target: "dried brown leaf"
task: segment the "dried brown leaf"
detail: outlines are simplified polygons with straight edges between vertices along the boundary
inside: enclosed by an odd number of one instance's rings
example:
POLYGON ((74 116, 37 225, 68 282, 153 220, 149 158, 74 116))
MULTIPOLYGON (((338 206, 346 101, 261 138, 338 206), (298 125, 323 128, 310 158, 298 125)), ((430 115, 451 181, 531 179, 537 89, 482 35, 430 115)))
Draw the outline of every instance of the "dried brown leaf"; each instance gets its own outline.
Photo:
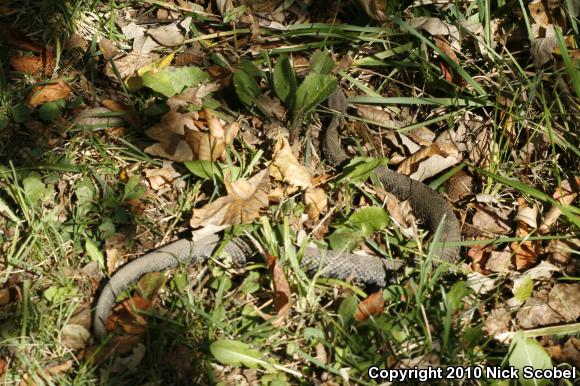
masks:
POLYGON ((312 187, 307 189, 304 193, 304 197, 305 211, 307 213, 309 220, 314 221, 318 219, 321 213, 327 209, 328 203, 328 197, 324 189, 315 187, 312 187))
POLYGON ((412 178, 418 181, 422 181, 433 176, 450 167, 457 164, 462 160, 461 155, 455 146, 442 143, 435 143, 427 147, 422 149, 409 157, 399 165, 397 171, 402 174, 408 175, 412 178))
MULTIPOLYGON (((153 62, 159 58, 159 54, 155 53, 141 53, 133 51, 122 57, 113 60, 121 78, 124 79, 136 73, 138 69, 153 62)), ((105 70, 105 75, 108 77, 116 80, 117 77, 110 63, 107 63, 105 70)))
POLYGON ((156 28, 152 28, 147 31, 150 36, 157 42, 162 45, 166 47, 171 47, 179 45, 184 42, 185 38, 178 25, 178 23, 172 23, 172 24, 161 26, 156 28))
POLYGON ((58 81, 45 84, 41 86, 35 86, 32 90, 28 100, 29 105, 33 106, 37 106, 42 104, 60 99, 64 99, 68 97, 72 91, 66 82, 62 80, 58 80, 58 81))
MULTIPOLYGON (((570 205, 578 195, 578 185, 580 185, 580 178, 576 178, 575 180, 566 180, 562 182, 562 187, 557 188, 553 196, 557 200, 558 200, 563 207, 570 205)), ((562 213, 561 209, 557 206, 553 205, 545 216, 541 224, 538 229, 540 233, 544 234, 548 233, 551 227, 557 220, 562 213)))
POLYGON ((268 194, 270 189, 268 169, 264 169, 248 180, 240 179, 230 184, 226 177, 226 188, 229 196, 221 197, 199 209, 194 209, 190 224, 192 228, 209 225, 228 225, 249 223, 256 219, 259 215, 260 210, 268 205, 268 194))
POLYGON ((68 348, 75 350, 80 349, 86 347, 91 336, 90 332, 84 327, 79 325, 73 324, 66 324, 62 329, 60 334, 61 338, 61 343, 68 348))
POLYGON ((309 171, 305 167, 300 164, 294 155, 287 139, 280 135, 277 140, 274 151, 272 164, 270 166, 270 171, 273 177, 278 180, 282 180, 294 186, 304 188, 308 188, 312 186, 312 177, 309 171))
POLYGON ((181 174, 174 169, 171 161, 164 160, 161 168, 153 169, 145 169, 144 172, 147 179, 150 185, 153 190, 158 190, 166 186, 172 182, 172 181, 181 176, 181 174))
POLYGON ((367 319, 371 316, 377 316, 381 315, 384 311, 384 300, 382 291, 377 291, 369 296, 358 304, 357 308, 354 314, 354 319, 358 321, 363 321, 367 319))
POLYGON ((267 263, 271 275, 274 288, 274 303, 277 316, 271 323, 275 326, 281 326, 288 317, 292 303, 291 298, 291 290, 284 271, 282 267, 275 256, 271 255, 267 255, 267 263))
POLYGON ((378 123, 385 125, 390 124, 391 120, 391 114, 388 112, 381 109, 381 107, 360 105, 356 107, 358 115, 362 118, 373 122, 378 123))
POLYGON ((459 201, 474 193, 473 192, 473 177, 466 173, 465 171, 461 170, 449 179, 446 184, 447 190, 447 195, 450 200, 454 202, 459 201))
POLYGON ((514 252, 516 269, 524 269, 533 265, 537 262, 539 249, 540 245, 538 241, 525 240, 526 236, 530 234, 530 229, 534 229, 537 225, 536 221, 537 215, 537 208, 528 208, 524 199, 520 197, 518 200, 518 204, 520 208, 516 217, 517 224, 516 229, 516 237, 520 237, 524 239, 524 241, 519 242, 515 241, 511 243, 511 248, 514 252))
POLYGON ((513 267, 511 263, 512 257, 512 253, 505 251, 492 251, 489 255, 486 263, 486 267, 489 271, 499 273, 506 273, 510 271, 513 267))
POLYGON ((476 212, 472 220, 472 225, 477 229, 484 232, 488 232, 494 234, 508 234, 512 231, 510 225, 506 222, 507 216, 499 210, 491 207, 484 207, 480 205, 475 205, 476 212))

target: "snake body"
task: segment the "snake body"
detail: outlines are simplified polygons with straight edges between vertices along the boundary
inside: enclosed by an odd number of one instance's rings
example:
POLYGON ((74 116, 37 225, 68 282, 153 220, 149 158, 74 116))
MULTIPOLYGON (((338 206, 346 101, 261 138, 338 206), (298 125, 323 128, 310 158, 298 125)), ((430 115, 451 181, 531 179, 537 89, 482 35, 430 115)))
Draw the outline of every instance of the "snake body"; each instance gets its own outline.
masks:
MULTIPOLYGON (((117 296, 128 288, 143 275, 150 272, 157 272, 187 264, 199 264, 210 258, 223 241, 218 236, 213 235, 196 242, 185 239, 181 239, 166 245, 130 262, 115 272, 101 292, 96 305, 93 320, 93 329, 96 337, 101 340, 106 334, 105 324, 111 314, 117 296)), ((458 254, 458 247, 446 246, 446 242, 460 241, 460 230, 458 221, 444 198, 424 184, 390 170, 386 167, 380 167, 374 171, 386 189, 402 200, 409 200, 414 211, 427 225, 428 229, 434 233, 441 221, 445 221, 438 244, 433 253, 443 260, 453 261, 458 254)), ((388 283, 389 273, 403 265, 400 260, 388 260, 372 256, 363 256, 341 251, 334 251, 315 248, 305 248, 301 262, 301 268, 309 275, 318 273, 322 277, 330 277, 344 280, 349 279, 362 284, 380 286, 384 286, 388 283)), ((348 157, 340 145, 338 131, 340 124, 340 115, 334 115, 322 138, 322 144, 328 162, 334 165, 342 164, 348 157)), ((227 254, 236 265, 243 266, 249 258, 255 254, 256 249, 250 241, 242 237, 236 237, 229 241, 223 249, 223 253, 227 254)), ((345 113, 347 106, 345 97, 342 91, 337 91, 329 98, 328 107, 340 114, 345 113)))

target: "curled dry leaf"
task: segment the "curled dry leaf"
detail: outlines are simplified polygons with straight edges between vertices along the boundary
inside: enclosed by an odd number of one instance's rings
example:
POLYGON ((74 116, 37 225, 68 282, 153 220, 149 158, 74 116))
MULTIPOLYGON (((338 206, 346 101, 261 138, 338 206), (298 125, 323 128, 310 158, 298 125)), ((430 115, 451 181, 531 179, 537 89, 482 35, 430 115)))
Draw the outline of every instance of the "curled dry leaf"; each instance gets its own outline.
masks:
POLYGON ((37 106, 42 104, 60 99, 64 99, 68 97, 72 91, 68 84, 62 80, 57 81, 40 86, 36 86, 33 88, 28 100, 28 104, 32 106, 37 106))
POLYGON ((465 171, 461 170, 450 178, 446 183, 447 191, 447 195, 450 200, 454 202, 459 201, 474 193, 473 192, 473 177, 466 173, 465 171))
POLYGON ((390 124, 391 120, 391 114, 388 112, 381 109, 380 107, 374 106, 358 105, 356 108, 358 115, 362 118, 367 120, 385 125, 390 124))
POLYGON ((16 71, 31 75, 37 75, 41 72, 45 74, 51 74, 54 69, 55 61, 53 56, 47 49, 45 56, 39 55, 26 55, 20 52, 15 54, 10 57, 9 62, 12 68, 16 71))
POLYGON ((356 310, 354 314, 354 319, 358 321, 363 321, 367 319, 371 316, 377 316, 381 315, 384 311, 384 299, 382 291, 378 291, 370 295, 365 299, 359 303, 356 310))
POLYGON ((328 198, 324 189, 320 188, 313 187, 308 189, 304 192, 304 196, 305 212, 307 213, 309 220, 313 221, 318 219, 321 213, 325 211, 328 205, 328 198))
MULTIPOLYGON (((553 195, 554 199, 559 201, 562 206, 565 207, 571 204, 578 195, 578 187, 580 184, 580 176, 574 180, 566 180, 562 182, 562 186, 556 189, 556 191, 553 195)), ((548 233, 551 227, 557 220, 562 213, 561 209, 557 206, 553 205, 545 216, 538 230, 542 234, 548 233)))
POLYGON ((199 209, 194 209, 190 224, 193 229, 202 226, 213 225, 217 226, 249 223, 259 217, 259 212, 268 205, 268 194, 270 189, 268 168, 260 172, 248 180, 240 179, 232 183, 229 182, 229 177, 226 176, 226 189, 229 196, 221 197, 199 209))
POLYGON ((399 173, 407 175, 415 180, 422 181, 433 176, 450 167, 459 163, 462 158, 460 153, 453 144, 443 143, 433 143, 433 144, 415 153, 402 162, 397 169, 399 173))
POLYGON ((413 213, 413 211, 408 200, 402 202, 393 194, 389 192, 386 192, 385 197, 386 208, 392 221, 404 236, 408 238, 413 238, 417 237, 419 233, 419 229, 417 225, 417 221, 413 213))
POLYGON ((181 176, 173 167, 173 163, 170 161, 164 160, 161 168, 155 169, 145 169, 144 172, 147 179, 150 185, 153 190, 158 190, 167 185, 177 178, 181 176))
POLYGON ((524 199, 520 197, 518 200, 518 204, 520 208, 516 217, 517 224, 516 231, 516 237, 520 237, 524 239, 524 241, 515 241, 511 243, 511 248, 514 252, 515 258, 515 263, 517 270, 527 268, 533 265, 537 262, 538 254, 540 245, 538 241, 525 240, 526 236, 528 236, 531 230, 536 228, 537 208, 528 208, 524 199))
POLYGON ((496 234, 509 234, 511 231, 511 227, 507 222, 508 218, 504 212, 498 209, 490 207, 486 207, 479 205, 475 205, 476 212, 472 220, 472 225, 480 231, 496 234))
POLYGON ((277 314, 276 318, 271 322, 275 326, 281 326, 288 317, 292 303, 291 298, 291 290, 284 271, 282 267, 278 262, 277 256, 267 255, 267 262, 274 288, 274 303, 277 314))
POLYGON ((275 146, 273 157, 273 161, 270 167, 270 171, 273 177, 278 180, 282 180, 294 186, 302 188, 308 188, 312 186, 312 177, 309 171, 305 167, 300 164, 294 155, 287 139, 280 135, 275 146))
MULTIPOLYGON (((153 53, 141 53, 133 51, 122 57, 113 60, 116 68, 121 78, 124 79, 136 73, 138 69, 153 62, 159 58, 159 54, 153 53)), ((112 79, 118 79, 109 61, 105 68, 105 75, 112 79)))

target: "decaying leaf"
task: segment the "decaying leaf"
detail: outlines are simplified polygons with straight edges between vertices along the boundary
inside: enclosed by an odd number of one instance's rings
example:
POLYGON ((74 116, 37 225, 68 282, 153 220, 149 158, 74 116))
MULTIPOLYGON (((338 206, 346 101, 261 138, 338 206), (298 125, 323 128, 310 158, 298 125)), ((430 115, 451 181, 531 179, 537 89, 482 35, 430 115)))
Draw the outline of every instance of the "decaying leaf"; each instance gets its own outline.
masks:
POLYGON ((489 271, 493 272, 502 273, 506 273, 510 271, 513 267, 511 263, 512 259, 512 253, 507 251, 491 251, 488 258, 486 263, 486 267, 489 271))
MULTIPOLYGON (((578 195, 578 187, 580 184, 580 178, 576 178, 575 180, 566 180, 562 182, 561 188, 557 188, 553 196, 554 199, 559 201, 562 206, 565 207, 571 204, 578 195)), ((538 229, 540 233, 544 234, 548 233, 551 227, 557 220, 562 213, 561 209, 557 206, 553 205, 545 216, 541 224, 538 229)))
POLYGON ((328 204, 328 197, 324 189, 315 187, 312 187, 307 189, 304 193, 304 197, 305 211, 311 221, 317 220, 322 212, 326 211, 328 204))
POLYGON ((510 331, 510 326, 512 319, 511 314, 504 305, 500 305, 495 308, 491 311, 491 315, 486 318, 483 324, 483 330, 487 335, 491 337, 495 337, 510 331))
POLYGON ((439 143, 433 143, 433 144, 413 154, 400 164, 397 170, 399 173, 404 174, 418 181, 422 181, 433 176, 450 167, 459 163, 462 158, 460 153, 453 144, 439 143))
MULTIPOLYGON (((155 53, 141 53, 133 51, 120 58, 114 59, 115 66, 121 78, 124 79, 136 73, 138 69, 153 62, 159 58, 159 54, 155 53)), ((105 68, 105 75, 110 78, 117 79, 115 72, 109 62, 108 62, 105 68)))
POLYGON ((178 23, 174 23, 162 26, 155 28, 150 28, 147 33, 157 42, 162 45, 167 47, 171 47, 176 46, 183 43, 185 39, 183 34, 179 28, 178 23))
MULTIPOLYGON (((533 35, 540 35, 533 38, 531 43, 531 53, 536 69, 541 67, 552 59, 554 50, 558 45, 555 29, 554 25, 550 24, 542 35, 539 31, 533 35)), ((534 30, 538 30, 539 28, 536 24, 534 30)))
POLYGON ((480 205, 475 205, 476 212, 472 219, 472 223, 475 228, 481 231, 496 234, 509 234, 511 231, 511 226, 507 222, 508 219, 505 213, 501 210, 489 206, 485 207, 480 205))
POLYGON ((118 117, 120 118, 135 128, 140 128, 141 124, 139 116, 131 107, 117 101, 109 99, 101 99, 101 104, 105 107, 114 112, 124 113, 118 117))
POLYGON ((276 318, 271 322, 275 326, 279 326, 283 325, 289 314, 292 305, 291 294, 291 290, 284 271, 282 267, 275 256, 271 255, 267 255, 267 262, 270 272, 274 289, 274 303, 277 314, 276 318))
POLYGON ((61 331, 61 340, 62 344, 68 348, 75 350, 82 349, 87 345, 91 335, 89 331, 85 327, 75 324, 66 324, 61 331))
POLYGON ((290 146, 286 138, 279 135, 274 150, 273 161, 270 167, 270 172, 275 179, 282 180, 294 186, 304 188, 309 188, 312 184, 312 177, 309 171, 305 167, 300 164, 294 155, 290 146))
POLYGON ((450 200, 454 202, 459 201, 474 193, 473 192, 473 177, 461 170, 450 178, 446 183, 447 191, 447 195, 450 200))
POLYGON ((151 138, 159 142, 144 149, 148 153, 178 162, 193 160, 208 160, 215 161, 223 155, 226 145, 232 142, 239 130, 239 122, 227 123, 219 118, 209 109, 205 108, 200 111, 181 110, 191 104, 196 105, 201 105, 201 98, 216 90, 218 86, 213 84, 189 88, 183 92, 168 99, 166 103, 172 109, 163 116, 160 123, 149 128, 145 133, 151 138))
POLYGON ((33 88, 28 100, 29 105, 33 106, 37 106, 42 104, 60 99, 64 99, 68 97, 71 93, 71 89, 66 82, 62 80, 58 80, 58 81, 45 84, 41 86, 36 86, 33 88))
POLYGON ((514 252, 515 258, 515 263, 517 270, 527 268, 535 264, 537 261, 540 245, 538 241, 525 240, 526 236, 528 236, 531 230, 535 230, 537 226, 536 220, 537 216, 537 209, 528 207, 524 199, 520 197, 518 200, 518 204, 520 207, 515 219, 517 221, 516 232, 516 237, 520 237, 524 239, 524 241, 515 241, 511 243, 511 248, 514 252))
POLYGON ((363 321, 367 319, 371 316, 377 316, 381 315, 384 311, 384 299, 382 291, 377 291, 369 296, 358 304, 357 308, 354 314, 354 319, 358 321, 363 321))
POLYGON ((229 178, 226 176, 226 189, 229 195, 221 197, 199 209, 194 209, 189 225, 193 228, 210 225, 228 225, 249 223, 259 217, 259 212, 268 205, 268 194, 270 189, 268 168, 260 172, 248 180, 240 179, 232 183, 228 182, 229 178))
POLYGON ((181 176, 173 167, 173 163, 164 159, 162 168, 152 169, 145 169, 144 172, 148 180, 150 185, 153 190, 158 190, 170 183, 177 178, 181 176))
POLYGON ((518 312, 516 318, 519 325, 523 328, 528 329, 546 325, 555 324, 563 322, 572 322, 580 317, 580 284, 576 283, 572 284, 556 284, 552 289, 548 295, 540 293, 527 300, 523 307, 518 312))
POLYGON ((393 194, 386 191, 384 200, 389 216, 395 225, 404 236, 411 239, 417 237, 419 234, 419 228, 412 209, 408 200, 402 202, 393 194))

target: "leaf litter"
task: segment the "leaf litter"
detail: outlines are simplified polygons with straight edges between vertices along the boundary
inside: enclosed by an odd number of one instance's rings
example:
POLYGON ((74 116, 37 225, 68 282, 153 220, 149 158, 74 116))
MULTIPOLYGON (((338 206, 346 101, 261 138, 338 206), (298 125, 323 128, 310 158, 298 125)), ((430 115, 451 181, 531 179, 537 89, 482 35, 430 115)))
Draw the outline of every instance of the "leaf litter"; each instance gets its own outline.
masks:
MULTIPOLYGON (((407 215, 410 210, 378 189, 366 186, 361 189, 378 197, 351 198, 353 182, 329 181, 306 139, 294 148, 278 131, 271 141, 261 131, 276 124, 296 128, 315 115, 315 109, 333 89, 336 72, 297 50, 287 57, 291 74, 306 77, 295 101, 280 91, 275 68, 271 86, 268 70, 258 69, 258 75, 244 67, 243 84, 235 86, 238 62, 209 67, 204 52, 218 53, 210 59, 220 64, 224 53, 244 47, 250 55, 264 49, 285 47, 285 37, 270 39, 272 31, 287 31, 316 15, 309 10, 280 2, 249 2, 248 7, 236 7, 230 2, 194 4, 187 1, 145 4, 141 10, 150 10, 139 16, 129 6, 118 26, 124 36, 119 41, 97 38, 107 81, 114 85, 104 94, 114 94, 119 85, 148 98, 142 106, 150 108, 163 104, 164 112, 150 120, 119 94, 82 107, 59 107, 59 117, 74 112, 76 125, 82 129, 141 128, 145 123, 146 133, 155 143, 150 143, 145 152, 164 159, 162 166, 143 168, 141 182, 147 182, 147 194, 122 203, 138 214, 151 210, 150 198, 180 189, 189 177, 179 163, 190 161, 208 161, 222 185, 197 195, 190 223, 192 227, 249 224, 268 212, 268 205, 300 205, 310 222, 290 220, 300 233, 318 227, 332 244, 355 248, 388 225, 383 205, 406 238, 417 239, 417 222, 407 215), (252 138, 252 149, 268 149, 268 163, 260 160, 240 178, 232 167, 244 139, 252 138), (250 26, 248 35, 214 34, 217 26, 198 22, 200 15, 212 21, 221 20, 227 25, 240 21, 250 26), (338 203, 355 206, 331 227, 315 223, 328 220, 329 210, 338 203), (237 87, 235 96, 253 113, 240 109, 234 117, 224 106, 223 96, 237 87), (207 35, 198 43, 189 38, 199 35, 198 27, 207 35), (323 91, 316 97, 308 92, 311 86, 323 91), (186 63, 175 67, 179 54, 186 63), (249 134, 248 121, 257 130, 249 134)), ((528 329, 547 325, 571 323, 578 319, 576 284, 553 284, 553 277, 568 269, 573 275, 577 240, 529 240, 538 234, 553 235, 568 231, 565 225, 577 194, 577 178, 566 176, 552 196, 548 213, 529 195, 495 185, 469 167, 449 178, 447 192, 464 220, 466 237, 482 243, 467 248, 475 272, 469 272, 469 287, 479 294, 488 293, 500 284, 495 275, 507 278, 513 297, 501 305, 483 310, 482 321, 486 336, 497 337, 516 328, 528 329), (513 236, 518 240, 494 244, 487 241, 500 235, 513 236), (498 190, 509 196, 497 196, 498 190)), ((398 148, 391 160, 403 172, 421 180, 441 176, 463 161, 499 173, 497 155, 507 142, 517 156, 518 167, 527 168, 531 159, 541 160, 549 147, 535 146, 539 138, 523 139, 522 127, 532 127, 533 119, 504 113, 529 95, 520 98, 498 98, 504 133, 498 133, 490 109, 465 109, 448 123, 458 130, 446 132, 446 123, 433 123, 411 130, 397 130, 439 116, 445 109, 427 112, 414 105, 409 116, 400 113, 406 106, 380 108, 356 105, 358 117, 391 128, 362 149, 380 149, 390 141, 398 148), (435 132, 445 132, 436 139, 435 132)), ((502 21, 494 20, 486 37, 481 23, 453 22, 448 18, 406 16, 410 26, 439 50, 422 52, 438 61, 438 76, 448 85, 467 87, 456 66, 469 68, 470 54, 491 58, 486 44, 504 49, 519 37, 513 21, 521 18, 521 10, 502 21)), ((531 22, 528 54, 535 69, 559 69, 569 65, 556 36, 569 33, 563 17, 568 10, 534 1, 527 4, 531 22)), ((18 50, 10 53, 10 66, 16 71, 37 78, 51 74, 54 68, 53 48, 33 43, 23 33, 2 26, 1 42, 18 50)), ((72 101, 78 89, 77 83, 56 79, 33 87, 27 101, 31 108, 16 110, 12 115, 26 127, 43 127, 50 114, 33 115, 49 102, 72 101)), ((291 327, 290 309, 301 309, 301 301, 291 304, 293 282, 288 283, 284 267, 278 259, 270 264, 274 285, 274 302, 281 321, 291 327)), ((130 313, 151 307, 151 302, 138 294, 118 305, 127 319, 117 319, 125 332, 140 333, 148 326, 146 320, 130 313)), ((338 53, 339 69, 352 78, 340 77, 360 86, 351 96, 382 84, 378 73, 348 66, 354 59, 338 53)), ((352 317, 365 323, 386 323, 382 291, 361 302, 352 317)), ((85 325, 69 322, 61 331, 64 346, 81 351, 89 344, 85 325)), ((261 353, 233 340, 234 355, 246 353, 254 360, 218 359, 225 364, 269 368, 261 353)), ((116 369, 136 367, 143 358, 145 347, 137 340, 127 340, 123 351, 132 353, 114 365, 116 369)), ((400 366, 440 364, 441 356, 398 349, 407 357, 399 361, 400 366)), ((554 359, 574 361, 578 344, 572 337, 563 344, 552 344, 548 348, 554 359)), ((382 2, 360 1, 363 10, 372 20, 387 21, 389 12, 382 2)), ((68 49, 85 51, 92 38, 82 30, 68 49)), ((32 186, 31 179, 27 189, 43 203, 51 200, 42 183, 32 186)), ((106 249, 110 272, 125 248, 110 245, 106 249)), ((341 360, 330 347, 327 354, 318 339, 315 352, 327 363, 341 360)), ((498 75, 490 72, 475 81, 493 90, 498 75)), ((384 325, 394 342, 401 336, 397 326, 384 325)), ((372 43, 360 45, 360 55, 375 54, 372 43)), ((409 95, 406 85, 391 85, 394 94, 409 95)), ((46 373, 70 372, 70 365, 66 362, 46 373)), ((559 138, 565 136, 558 117, 552 129, 559 138)), ((421 80, 415 78, 412 93, 420 92, 421 80)), ((526 180, 528 184, 545 188, 552 185, 526 180)), ((360 147, 352 142, 346 147, 357 154, 360 147)), ((123 166, 142 172, 138 162, 123 166)), ((385 241, 373 236, 374 245, 384 246, 385 241)), ((119 181, 130 187, 129 179, 119 175, 119 181)), ((339 372, 342 379, 349 379, 343 367, 339 372)), ((570 46, 570 59, 578 53, 570 46)), ((355 125, 351 116, 346 126, 355 125)), ((214 341, 227 346, 230 341, 214 341)), ((245 378, 255 380, 255 372, 245 378)), ((276 66, 284 60, 275 57, 276 66)))

